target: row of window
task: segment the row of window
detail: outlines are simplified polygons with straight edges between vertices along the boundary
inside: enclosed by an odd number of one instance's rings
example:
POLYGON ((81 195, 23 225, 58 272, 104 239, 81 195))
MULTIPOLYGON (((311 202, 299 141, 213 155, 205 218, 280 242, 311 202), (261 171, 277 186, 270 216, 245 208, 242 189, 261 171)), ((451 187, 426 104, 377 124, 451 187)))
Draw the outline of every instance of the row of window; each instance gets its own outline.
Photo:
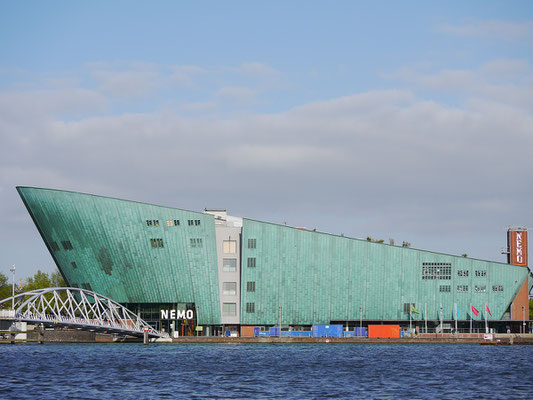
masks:
POLYGON ((199 248, 203 247, 203 242, 201 238, 191 238, 190 241, 190 246, 193 248, 199 248))
MULTIPOLYGON (((172 219, 165 221, 167 222, 167 226, 180 226, 180 220, 178 219, 172 219)), ((188 226, 198 226, 202 223, 200 219, 189 219, 188 222, 188 226)), ((147 227, 148 226, 159 226, 159 220, 146 220, 147 227)))
POLYGON ((150 238, 151 247, 154 248, 163 248, 164 246, 163 239, 159 238, 152 238, 151 240, 150 238))
POLYGON ((451 263, 422 263, 422 280, 451 280, 451 263))
MULTIPOLYGON (((474 291, 478 293, 485 293, 486 291, 486 285, 475 285, 474 287, 474 291)), ((469 286, 467 285, 458 285, 457 288, 457 292, 468 292, 469 290, 469 286)), ((492 288, 492 292, 503 292, 503 285, 493 285, 492 288)))
MULTIPOLYGON (((237 292, 237 283, 235 282, 223 282, 223 285, 222 294, 226 296, 235 296, 237 292)), ((247 282, 247 292, 255 292, 256 285, 256 281, 251 281, 247 282)))
MULTIPOLYGON (((61 244, 64 250, 73 250, 73 247, 70 241, 68 240, 66 241, 61 241, 61 244)), ((58 244, 54 241, 52 242, 50 242, 50 246, 53 251, 59 251, 60 249, 58 244)))

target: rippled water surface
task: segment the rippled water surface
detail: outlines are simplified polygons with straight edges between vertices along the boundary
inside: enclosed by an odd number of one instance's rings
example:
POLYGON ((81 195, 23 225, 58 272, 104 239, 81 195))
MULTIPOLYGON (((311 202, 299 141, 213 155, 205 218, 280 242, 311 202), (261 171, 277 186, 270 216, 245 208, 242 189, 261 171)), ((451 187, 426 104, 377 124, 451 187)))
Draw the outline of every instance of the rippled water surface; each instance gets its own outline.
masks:
POLYGON ((533 399, 533 346, 430 345, 418 344, 373 345, 369 344, 151 344, 146 347, 141 344, 50 344, 0 345, 1 361, 0 399, 33 398, 37 399, 82 398, 94 399, 113 398, 121 399, 168 398, 266 399, 283 398, 317 399, 326 398, 410 398, 414 399, 451 398, 533 399))

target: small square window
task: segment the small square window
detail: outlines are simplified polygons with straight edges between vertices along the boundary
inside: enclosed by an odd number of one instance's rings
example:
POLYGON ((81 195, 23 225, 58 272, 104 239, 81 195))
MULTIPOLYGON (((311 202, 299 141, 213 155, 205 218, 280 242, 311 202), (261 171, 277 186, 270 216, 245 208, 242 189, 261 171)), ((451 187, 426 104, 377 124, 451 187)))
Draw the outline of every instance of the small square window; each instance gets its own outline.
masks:
POLYGON ((247 282, 247 292, 255 292, 255 286, 256 282, 247 282))
POLYGON ((248 239, 248 248, 251 249, 255 249, 256 247, 256 239, 248 239))
POLYGON ((236 268, 237 260, 235 259, 224 258, 223 261, 223 272, 236 272, 236 268))
POLYGON ((246 303, 246 312, 249 313, 255 313, 255 303, 246 303))
POLYGON ((223 307, 222 314, 224 316, 236 316, 236 303, 223 303, 223 307))
POLYGON ((237 288, 236 282, 223 282, 223 289, 222 294, 226 296, 235 296, 236 294, 236 286, 237 288))
POLYGON ((235 240, 224 240, 223 243, 223 253, 228 254, 236 254, 237 251, 236 242, 235 240))
POLYGON ((180 221, 178 220, 174 220, 174 226, 179 226, 180 225, 180 221))

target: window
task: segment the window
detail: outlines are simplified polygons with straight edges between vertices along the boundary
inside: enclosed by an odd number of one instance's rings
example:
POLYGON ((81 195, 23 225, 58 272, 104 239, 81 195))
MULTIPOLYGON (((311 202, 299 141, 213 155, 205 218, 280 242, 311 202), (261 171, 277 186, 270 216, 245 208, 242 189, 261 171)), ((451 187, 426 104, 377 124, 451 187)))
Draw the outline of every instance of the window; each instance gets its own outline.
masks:
POLYGON ((439 291, 442 292, 451 292, 451 286, 449 285, 440 285, 439 287, 439 291))
POLYGON ((478 277, 486 277, 487 273, 487 271, 485 270, 476 270, 475 272, 475 276, 478 277))
POLYGON ((236 265, 237 261, 236 259, 232 259, 224 258, 223 261, 223 272, 236 272, 236 265))
POLYGON ((468 285, 458 285, 457 288, 457 292, 468 292, 468 285))
POLYGON ((252 257, 247 259, 247 267, 250 268, 255 268, 256 266, 256 258, 254 257, 252 257))
POLYGON ((193 226, 194 225, 194 221, 192 220, 188 220, 188 226, 193 226))
POLYGON ((159 220, 153 220, 154 227, 155 226, 159 226, 159 220))
POLYGON ((174 226, 174 221, 172 220, 167 220, 167 226, 174 226))
POLYGON ((503 292, 503 285, 493 285, 492 287, 492 291, 495 292, 503 292))
POLYGON ((197 226, 201 225, 200 224, 200 220, 198 219, 196 220, 194 220, 194 224, 197 226))
POLYGON ((247 282, 247 292, 255 292, 255 286, 256 282, 247 282))
POLYGON ((62 241, 61 243, 65 251, 66 250, 71 250, 73 249, 72 245, 70 241, 62 241))
POLYGON ((191 238, 190 240, 190 244, 192 248, 199 248, 203 247, 203 243, 201 238, 191 238))
POLYGON ((451 280, 451 263, 428 263, 424 262, 422 265, 422 280, 451 280))
POLYGON ((148 226, 159 226, 159 220, 146 220, 147 227, 148 226))
POLYGON ((486 285, 476 285, 475 288, 475 292, 478 293, 482 293, 486 292, 486 285))
POLYGON ((222 314, 224 316, 236 316, 236 303, 223 303, 223 307, 222 314))
POLYGON ((174 220, 174 226, 179 226, 180 224, 180 220, 174 220))
POLYGON ((151 240, 150 238, 151 247, 154 248, 164 248, 163 239, 159 238, 152 238, 151 240))
POLYGON ((55 241, 50 243, 50 246, 53 251, 59 251, 60 249, 58 244, 55 241))
POLYGON ((146 220, 147 227, 148 226, 152 226, 152 220, 146 220))
POLYGON ((457 273, 458 277, 468 277, 469 275, 469 271, 467 270, 458 270, 457 273))
POLYGON ((235 296, 236 294, 236 282, 223 282, 223 287, 222 294, 226 296, 235 296))
POLYGON ((255 303, 246 303, 246 312, 249 313, 255 313, 255 303))
POLYGON ((76 262, 72 261, 74 262, 71 262, 72 267, 75 269, 77 268, 77 266, 76 262))
POLYGON ((251 249, 255 249, 256 247, 256 239, 248 239, 248 248, 251 249))
POLYGON ((228 254, 234 254, 237 252, 236 247, 236 241, 234 240, 224 240, 223 243, 223 253, 228 254))

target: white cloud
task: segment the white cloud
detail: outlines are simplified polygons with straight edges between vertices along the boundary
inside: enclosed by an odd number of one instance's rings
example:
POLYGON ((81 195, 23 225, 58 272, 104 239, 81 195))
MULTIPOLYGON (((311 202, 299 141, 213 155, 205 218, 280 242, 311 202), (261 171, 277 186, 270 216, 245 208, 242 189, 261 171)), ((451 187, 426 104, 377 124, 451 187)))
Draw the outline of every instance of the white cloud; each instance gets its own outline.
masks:
POLYGON ((508 41, 521 40, 527 40, 533 38, 533 21, 525 21, 521 22, 513 21, 491 20, 485 21, 473 21, 460 25, 443 24, 436 27, 436 31, 463 37, 483 37, 495 39, 500 39, 508 41))
POLYGON ((151 64, 141 63, 109 63, 102 62, 88 64, 91 73, 98 83, 100 91, 109 95, 126 98, 138 98, 149 94, 161 86, 160 76, 155 66, 151 64))
POLYGON ((216 92, 214 95, 223 101, 228 101, 233 104, 244 105, 254 103, 257 93, 256 91, 250 88, 244 87, 223 87, 216 92))

